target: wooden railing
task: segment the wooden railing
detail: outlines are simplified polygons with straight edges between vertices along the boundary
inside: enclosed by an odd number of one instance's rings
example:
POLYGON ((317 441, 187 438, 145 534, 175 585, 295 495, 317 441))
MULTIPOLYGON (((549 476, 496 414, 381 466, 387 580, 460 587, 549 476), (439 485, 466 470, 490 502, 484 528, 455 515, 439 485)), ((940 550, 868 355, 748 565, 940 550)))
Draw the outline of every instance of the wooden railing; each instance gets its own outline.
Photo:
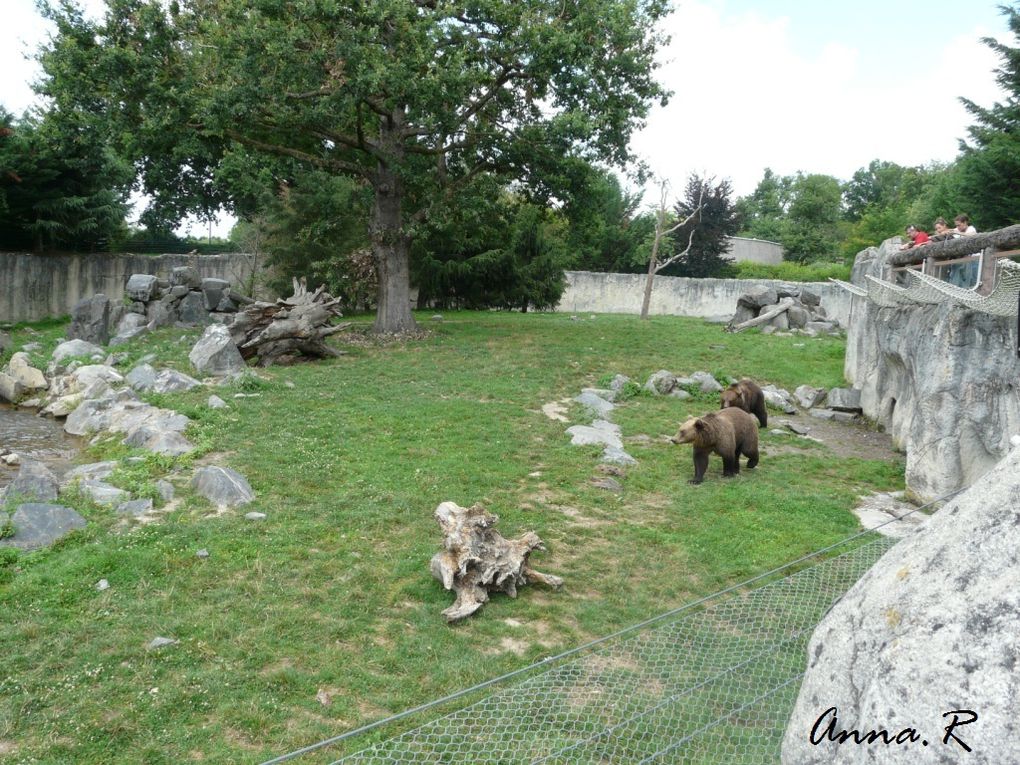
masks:
POLYGON ((1002 258, 1020 255, 1020 225, 1015 225, 989 232, 925 243, 900 252, 890 258, 888 262, 892 268, 891 279, 895 279, 895 272, 910 269, 919 269, 926 273, 932 273, 954 264, 976 262, 980 264, 975 291, 979 294, 989 294, 994 286, 996 262, 1002 258))

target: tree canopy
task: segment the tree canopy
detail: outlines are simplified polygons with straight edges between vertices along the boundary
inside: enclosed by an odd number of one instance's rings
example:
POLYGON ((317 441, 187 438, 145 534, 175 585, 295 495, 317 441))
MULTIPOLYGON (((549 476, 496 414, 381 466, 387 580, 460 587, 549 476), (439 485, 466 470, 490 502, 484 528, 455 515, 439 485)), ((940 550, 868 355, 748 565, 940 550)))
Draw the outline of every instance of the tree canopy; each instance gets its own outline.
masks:
POLYGON ((59 31, 42 60, 48 79, 43 89, 63 109, 105 119, 108 139, 135 162, 146 189, 157 194, 156 216, 207 210, 226 190, 216 185, 216 166, 230 145, 295 159, 330 173, 358 179, 372 190, 370 240, 379 276, 376 329, 389 333, 413 328, 409 299, 409 245, 437 203, 449 203, 483 173, 534 184, 534 170, 573 156, 619 165, 629 162, 628 141, 652 102, 665 100, 666 92, 653 78, 654 54, 663 37, 655 30, 670 5, 664 0, 477 0, 467 5, 439 0, 371 0, 325 3, 291 0, 111 0, 104 20, 90 23, 69 1, 49 8, 59 31))

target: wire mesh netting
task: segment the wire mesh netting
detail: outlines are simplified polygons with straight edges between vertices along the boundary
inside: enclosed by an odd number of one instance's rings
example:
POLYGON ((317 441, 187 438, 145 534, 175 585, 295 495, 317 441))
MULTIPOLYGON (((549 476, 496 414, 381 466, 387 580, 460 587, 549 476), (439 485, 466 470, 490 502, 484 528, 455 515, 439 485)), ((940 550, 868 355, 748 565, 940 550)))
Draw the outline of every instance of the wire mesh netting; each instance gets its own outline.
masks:
POLYGON ((746 765, 778 763, 782 736, 806 666, 806 645, 818 621, 896 540, 880 537, 863 544, 850 542, 836 555, 755 588, 734 588, 611 637, 534 666, 480 692, 459 697, 460 709, 444 714, 431 705, 399 721, 401 733, 383 726, 334 738, 329 750, 318 752, 318 761, 342 765, 391 765, 399 763, 456 763, 466 765, 507 765, 511 763, 584 764, 684 763, 746 765))

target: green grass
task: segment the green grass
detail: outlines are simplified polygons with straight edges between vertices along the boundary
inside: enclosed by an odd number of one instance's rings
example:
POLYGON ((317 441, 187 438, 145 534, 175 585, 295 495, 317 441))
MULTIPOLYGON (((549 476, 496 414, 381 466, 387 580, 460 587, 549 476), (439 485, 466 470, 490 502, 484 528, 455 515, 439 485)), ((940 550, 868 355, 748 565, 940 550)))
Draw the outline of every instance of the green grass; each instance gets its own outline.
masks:
POLYGON ((773 279, 798 282, 826 281, 830 277, 845 280, 850 280, 851 265, 847 263, 833 262, 822 262, 803 264, 789 261, 785 261, 778 264, 765 264, 748 261, 742 261, 734 264, 735 278, 748 279, 773 279))
MULTIPOLYGON (((731 334, 697 320, 609 316, 573 321, 561 314, 447 313, 426 340, 392 345, 357 344, 342 358, 264 371, 217 392, 230 408, 207 409, 209 389, 151 398, 196 420, 188 436, 202 447, 197 458, 146 461, 123 469, 115 479, 146 496, 167 472, 181 499, 153 525, 126 524, 111 511, 78 502, 91 525, 46 551, 0 557, 0 749, 16 762, 105 763, 256 762, 482 681, 662 612, 843 538, 858 529, 850 508, 862 490, 902 488, 902 463, 838 459, 822 446, 764 459, 757 470, 725 482, 715 458, 701 487, 686 484, 693 471, 690 450, 664 441, 681 419, 716 408, 713 396, 683 401, 634 394, 613 415, 627 437, 646 434, 649 440, 624 444, 640 464, 627 470, 620 496, 590 486, 601 450, 570 446, 562 424, 544 417, 539 408, 622 373, 642 384, 658 368, 686 374, 700 369, 792 387, 842 383, 843 340, 731 334), (470 620, 451 628, 439 614, 453 599, 429 574, 428 563, 441 541, 432 512, 443 500, 483 504, 501 517, 499 528, 508 538, 534 529, 549 547, 532 558, 535 568, 565 578, 561 592, 526 586, 515 601, 498 595, 470 620), (220 515, 186 488, 191 468, 200 459, 231 466, 247 476, 259 497, 251 506, 220 515), (145 647, 158 634, 180 643, 152 652, 145 647), (520 654, 500 647, 507 636, 524 642, 520 654), (242 519, 249 509, 269 515, 259 524, 242 519), (320 689, 332 696, 328 707, 315 700, 320 689), (93 585, 105 577, 112 587, 99 593, 93 585)), ((124 349, 134 359, 153 351, 160 365, 190 371, 186 356, 198 333, 166 329, 124 349)), ((130 454, 113 438, 92 448, 89 461, 130 454)), ((50 351, 61 333, 50 329, 37 335, 50 351)), ((12 332, 18 344, 28 341, 23 327, 12 332)), ((765 447, 782 439, 761 431, 765 447)))

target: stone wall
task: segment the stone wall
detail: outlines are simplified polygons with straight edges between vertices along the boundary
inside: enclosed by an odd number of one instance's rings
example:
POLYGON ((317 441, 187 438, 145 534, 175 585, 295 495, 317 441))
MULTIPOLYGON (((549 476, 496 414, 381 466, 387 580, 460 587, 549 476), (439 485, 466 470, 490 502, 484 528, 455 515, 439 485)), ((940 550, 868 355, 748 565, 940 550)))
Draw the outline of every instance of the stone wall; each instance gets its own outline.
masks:
POLYGON ((130 276, 135 273, 146 274, 167 278, 171 269, 178 266, 190 266, 196 269, 201 277, 221 278, 235 285, 243 284, 251 273, 248 258, 244 253, 205 256, 177 254, 152 255, 108 254, 58 254, 0 253, 0 322, 30 321, 69 315, 75 304, 83 298, 102 293, 112 298, 119 299, 130 276))
MULTIPOLYGON (((649 312, 654 315, 678 315, 728 321, 735 312, 738 298, 752 287, 761 284, 777 286, 790 284, 776 280, 738 279, 696 279, 661 276, 655 276, 649 312)), ((562 312, 639 314, 641 306, 646 274, 617 274, 571 271, 566 273, 568 285, 556 310, 562 312)), ((808 286, 821 297, 821 303, 829 316, 838 320, 841 326, 847 326, 851 312, 851 295, 830 282, 810 282, 795 286, 808 286)), ((861 298, 855 298, 855 303, 861 303, 861 298)))
MULTIPOLYGON (((949 301, 938 304, 883 308, 864 298, 856 298, 854 319, 849 323, 844 375, 860 391, 863 414, 884 426, 907 455, 906 485, 921 498, 932 499, 975 482, 1009 451, 1011 436, 1020 432, 1020 361, 1017 357, 1016 317, 998 317, 974 311, 949 301)), ((854 269, 853 282, 866 287, 865 275, 882 276, 887 258, 898 250, 898 238, 859 253, 854 269)))
POLYGON ((731 247, 724 256, 736 262, 747 261, 764 264, 775 265, 782 262, 783 249, 781 244, 765 240, 741 237, 727 237, 731 247))

